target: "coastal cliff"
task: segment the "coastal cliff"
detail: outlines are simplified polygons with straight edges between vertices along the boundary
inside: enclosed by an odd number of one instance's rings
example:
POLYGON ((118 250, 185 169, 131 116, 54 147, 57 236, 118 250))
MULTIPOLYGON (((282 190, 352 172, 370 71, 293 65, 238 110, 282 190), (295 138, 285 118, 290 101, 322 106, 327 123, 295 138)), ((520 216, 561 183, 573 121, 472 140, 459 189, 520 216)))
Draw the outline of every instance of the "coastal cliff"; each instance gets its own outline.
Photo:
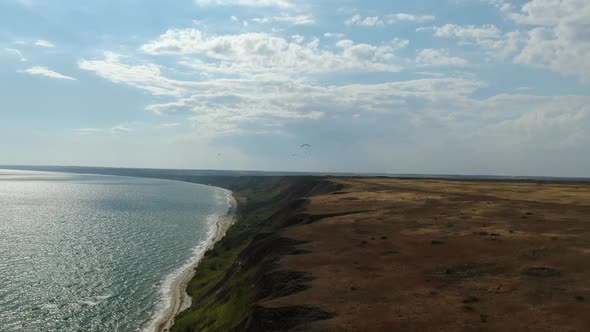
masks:
POLYGON ((293 328, 317 320, 331 318, 334 314, 314 307, 283 307, 271 308, 257 305, 260 301, 282 297, 306 289, 312 278, 311 274, 281 269, 276 262, 283 256, 305 254, 295 246, 301 243, 279 235, 278 231, 286 227, 307 222, 311 219, 302 212, 308 203, 305 197, 337 190, 340 186, 321 178, 291 177, 199 177, 189 181, 218 186, 232 190, 238 202, 237 221, 228 231, 225 237, 206 253, 187 289, 188 294, 192 297, 192 306, 177 317, 171 331, 261 331, 293 328))
POLYGON ((223 239, 205 256, 187 290, 193 299, 192 307, 178 316, 172 331, 524 331, 589 331, 590 323, 587 314, 590 303, 590 267, 587 263, 590 232, 590 186, 587 182, 561 183, 510 181, 465 181, 370 178, 237 177, 188 179, 233 190, 239 202, 238 220, 223 239))
MULTIPOLYGON (((211 185, 231 189, 238 202, 236 222, 200 263, 187 287, 192 305, 177 316, 171 331, 384 331, 571 331, 590 331, 590 267, 587 263, 590 250, 590 183, 586 181, 447 179, 412 179, 371 177, 289 177, 194 175, 177 172, 148 170, 131 173, 135 176, 153 177, 211 185)), ((109 174, 130 175, 130 170, 108 169, 109 174)))
POLYGON ((384 331, 573 331, 590 331, 590 267, 587 263, 590 250, 590 182, 579 180, 436 179, 368 177, 247 176, 240 173, 230 176, 198 171, 59 168, 64 171, 157 178, 211 185, 231 190, 239 203, 234 224, 199 264, 186 289, 192 299, 190 308, 178 314, 171 331, 311 331, 384 331))

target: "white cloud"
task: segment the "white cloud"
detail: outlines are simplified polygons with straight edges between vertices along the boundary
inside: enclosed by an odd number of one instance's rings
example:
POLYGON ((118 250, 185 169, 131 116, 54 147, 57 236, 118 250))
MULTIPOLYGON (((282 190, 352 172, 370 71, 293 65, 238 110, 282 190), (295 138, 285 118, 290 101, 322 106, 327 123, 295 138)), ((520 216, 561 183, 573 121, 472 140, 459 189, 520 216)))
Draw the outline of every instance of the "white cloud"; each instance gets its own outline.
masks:
POLYGON ((48 48, 55 48, 56 46, 52 43, 48 41, 44 40, 37 40, 35 43, 36 47, 37 46, 48 48))
POLYGON ((69 80, 78 80, 74 78, 59 73, 44 67, 37 66, 24 70, 18 72, 25 73, 32 75, 37 75, 56 79, 69 80))
POLYGON ((539 26, 554 26, 560 24, 565 20, 568 21, 586 18, 589 13, 587 12, 588 2, 584 0, 561 0, 557 1, 553 0, 533 0, 524 4, 521 8, 520 12, 512 13, 506 13, 511 19, 520 24, 525 24, 539 26))
POLYGON ((512 8, 514 6, 505 0, 479 0, 481 1, 488 4, 493 6, 501 10, 502 11, 510 11, 512 8))
POLYGON ((523 34, 519 31, 512 31, 504 34, 501 38, 495 39, 481 39, 476 41, 477 45, 487 51, 490 56, 495 57, 501 59, 507 59, 514 55, 519 51, 522 46, 523 42, 523 34))
POLYGON ((186 88, 187 82, 168 79, 161 75, 160 67, 152 63, 131 65, 124 63, 121 55, 111 52, 104 52, 104 60, 82 60, 78 63, 80 69, 91 71, 104 78, 117 83, 124 83, 150 92, 155 95, 162 95, 179 96, 186 92, 186 88))
POLYGON ((326 113, 335 114, 346 112, 352 113, 361 111, 374 112, 413 112, 415 100, 429 100, 426 104, 461 99, 462 95, 471 93, 483 85, 482 83, 459 79, 428 79, 378 84, 356 84, 337 86, 318 86, 302 80, 264 81, 257 79, 243 79, 233 80, 222 79, 202 83, 201 88, 193 91, 191 96, 171 103, 151 105, 149 109, 165 115, 170 111, 176 112, 180 109, 186 109, 194 114, 190 119, 196 131, 204 135, 221 135, 241 133, 247 128, 256 127, 280 126, 294 121, 309 120, 320 121, 326 113))
POLYGON ((287 74, 315 72, 354 71, 399 71, 401 67, 395 54, 396 50, 407 45, 407 41, 396 40, 380 45, 356 44, 349 40, 342 40, 337 43, 338 51, 333 51, 321 49, 319 39, 314 39, 299 43, 297 39, 291 41, 265 33, 248 33, 233 35, 209 36, 196 29, 174 29, 168 31, 155 40, 149 42, 141 47, 144 52, 154 55, 195 55, 194 59, 181 61, 186 65, 201 71, 231 74, 259 73, 287 74))
MULTIPOLYGON (((332 131, 345 135, 350 132, 350 125, 362 126, 371 121, 371 128, 364 133, 362 143, 370 146, 388 141, 387 151, 395 151, 396 158, 402 157, 407 146, 411 146, 408 157, 417 150, 424 151, 443 165, 447 159, 450 164, 458 160, 465 164, 469 159, 459 158, 467 151, 486 151, 474 159, 487 166, 503 157, 543 160, 548 151, 580 147, 590 139, 590 97, 565 96, 545 97, 516 94, 512 95, 499 95, 480 100, 472 95, 487 84, 473 79, 444 77, 441 73, 422 73, 435 77, 377 84, 334 84, 319 83, 306 74, 315 74, 305 69, 284 71, 266 58, 257 59, 268 65, 253 65, 246 70, 228 70, 232 77, 215 75, 226 69, 218 62, 201 61, 195 68, 199 68, 194 81, 178 81, 167 77, 164 70, 144 70, 156 66, 147 63, 130 65, 133 59, 108 55, 105 64, 94 63, 93 67, 102 77, 148 91, 155 95, 162 89, 179 86, 178 94, 170 94, 168 100, 152 104, 146 109, 165 118, 170 113, 186 116, 192 128, 191 137, 205 138, 223 135, 289 135, 300 122, 307 122, 309 126, 323 127, 329 124, 332 131), (214 73, 210 79, 200 80, 198 75, 205 70, 214 73), (103 65, 116 67, 106 70, 101 69, 103 65), (273 75, 276 70, 283 75, 273 75)), ((445 50, 420 51, 428 63, 444 62, 451 58, 445 50)), ((361 46, 359 50, 351 51, 358 45, 349 40, 342 40, 337 47, 343 50, 338 56, 348 52, 363 53, 375 45, 361 46)), ((183 44, 191 51, 177 53, 187 61, 186 56, 203 57, 199 47, 183 44)), ((226 49, 235 56, 226 60, 232 62, 248 53, 238 52, 230 41, 226 49)), ((313 52, 319 52, 320 46, 317 42, 313 52)), ((210 39, 206 37, 199 42, 207 44, 210 39)), ((376 155, 388 155, 377 149, 376 155)), ((210 46, 200 46, 208 50, 210 46)))
POLYGON ((226 6, 233 5, 259 7, 270 7, 287 8, 291 8, 295 6, 291 2, 284 0, 193 0, 197 5, 204 6, 226 6))
POLYGON ((522 35, 519 31, 515 31, 504 33, 495 25, 489 24, 479 26, 471 25, 466 25, 462 26, 454 24, 447 24, 442 26, 428 27, 422 27, 417 29, 417 31, 431 31, 435 37, 453 39, 457 39, 460 45, 475 45, 487 52, 489 56, 501 59, 505 59, 514 54, 518 51, 522 42, 522 35))
POLYGON ((337 33, 327 32, 322 35, 326 38, 332 38, 341 39, 345 37, 346 35, 342 33, 337 33))
POLYGON ((550 70, 564 74, 577 76, 590 83, 590 23, 590 2, 586 0, 564 0, 560 1, 534 0, 523 5, 520 12, 506 14, 517 23, 532 26, 529 31, 525 46, 515 60, 516 62, 550 70))
POLYGON ((426 28, 418 28, 417 31, 423 31, 432 30, 435 37, 454 38, 470 40, 477 40, 491 38, 499 38, 501 35, 501 30, 494 25, 490 24, 479 26, 470 25, 462 26, 454 24, 446 24, 442 26, 426 28))
POLYGON ((250 21, 259 24, 264 24, 276 22, 293 24, 294 25, 312 25, 316 23, 314 18, 310 15, 293 15, 283 14, 279 16, 266 17, 262 18, 254 18, 250 21))
POLYGON ((250 77, 238 79, 211 79, 207 81, 184 82, 166 78, 159 70, 155 70, 156 66, 151 64, 129 65, 124 63, 122 57, 108 54, 106 60, 81 61, 80 68, 94 71, 99 75, 114 82, 126 84, 148 91, 156 96, 167 95, 175 99, 171 102, 150 105, 146 109, 156 114, 163 115, 171 113, 191 113, 190 120, 196 131, 205 136, 214 136, 241 132, 244 125, 264 126, 270 123, 278 123, 308 119, 316 119, 322 116, 322 112, 310 110, 297 106, 296 102, 290 103, 281 99, 286 94, 294 94, 291 90, 295 82, 287 78, 278 81, 264 76, 250 77))
POLYGON ((410 14, 402 13, 395 13, 382 16, 373 16, 363 17, 357 14, 345 21, 345 24, 348 26, 356 25, 365 26, 382 27, 388 24, 395 24, 401 22, 416 22, 421 23, 435 20, 435 17, 431 15, 426 15, 422 16, 410 14))
MULTIPOLYGON (((431 103, 437 100, 451 100, 473 92, 483 83, 459 79, 445 79, 441 78, 379 84, 363 84, 324 86, 313 83, 300 74, 316 73, 300 63, 297 70, 280 62, 277 66, 270 59, 255 60, 256 65, 241 67, 236 72, 232 66, 228 72, 235 74, 236 78, 210 78, 204 81, 179 81, 168 78, 153 64, 126 65, 123 57, 107 52, 105 60, 81 61, 80 68, 95 71, 98 75, 115 82, 126 84, 148 91, 155 95, 168 95, 173 100, 150 105, 145 109, 162 116, 172 113, 187 114, 195 132, 203 136, 227 135, 249 132, 268 133, 268 127, 279 128, 287 124, 300 121, 319 121, 328 113, 369 111, 374 112, 394 112, 402 110, 411 112, 415 100, 423 98, 431 103), (162 91, 174 91, 168 94, 162 94, 162 91)), ((361 61, 361 69, 365 60, 369 62, 385 57, 393 49, 405 45, 408 41, 395 41, 389 46, 377 46, 365 44, 357 44, 349 40, 342 40, 337 43, 340 53, 321 53, 316 56, 330 63, 334 61, 333 57, 348 62, 361 61)), ((194 67, 214 73, 228 69, 216 62, 201 62, 194 67)), ((239 58, 248 57, 246 52, 231 52, 237 58, 227 58, 232 62, 239 58)), ((315 45, 312 50, 317 53, 320 45, 315 45)), ((316 66, 319 73, 326 66, 316 66)), ((278 128, 271 131, 276 133, 278 128)))
POLYGON ((397 13, 393 14, 390 14, 385 16, 387 24, 393 24, 399 22, 407 21, 408 22, 415 22, 422 23, 426 22, 433 21, 437 18, 436 17, 431 15, 417 15, 402 13, 397 13))
POLYGON ((89 127, 85 128, 77 128, 72 130, 78 134, 88 136, 86 135, 109 134, 115 135, 129 133, 133 131, 133 129, 125 125, 116 125, 110 128, 93 128, 89 127))
POLYGON ((436 77, 438 78, 447 76, 443 73, 438 72, 420 71, 422 72, 417 72, 415 73, 423 76, 436 77))
POLYGON ((26 62, 27 60, 24 56, 20 50, 12 48, 5 48, 4 51, 10 54, 16 55, 19 58, 21 62, 26 62))
POLYGON ((492 51, 499 51, 503 58, 514 55, 514 63, 524 64, 557 72, 562 74, 576 76, 586 82, 590 82, 590 23, 590 2, 586 0, 532 0, 525 3, 521 6, 513 5, 503 0, 482 0, 498 8, 505 17, 518 25, 519 29, 499 36, 490 36, 475 40, 479 45, 492 51))
POLYGON ((178 127, 182 124, 178 123, 166 123, 159 126, 162 128, 171 128, 178 127))
MULTIPOLYGON (((92 71, 106 79, 147 91, 155 96, 155 101, 145 109, 163 117, 171 114, 187 117, 195 135, 211 137, 220 135, 251 134, 289 134, 289 128, 303 121, 313 124, 337 118, 346 119, 356 118, 358 126, 375 116, 394 114, 401 127, 416 135, 416 142, 432 140, 433 144, 453 142, 489 142, 491 137, 510 149, 509 139, 530 146, 535 138, 544 142, 557 137, 542 133, 544 127, 564 135, 564 140, 554 144, 575 144, 588 136, 582 131, 588 128, 587 106, 582 106, 588 99, 567 96, 551 98, 515 95, 497 96, 481 100, 472 95, 486 83, 473 79, 446 77, 443 73, 422 72, 430 78, 375 84, 362 83, 354 84, 322 81, 319 74, 341 72, 395 72, 407 61, 398 57, 397 51, 408 45, 408 40, 394 40, 376 45, 357 43, 349 39, 324 41, 330 44, 325 46, 318 38, 296 35, 282 37, 267 33, 251 33, 212 35, 196 29, 172 29, 141 46, 141 51, 154 56, 167 56, 167 63, 174 61, 183 66, 182 74, 186 81, 175 79, 165 67, 106 52, 104 59, 80 61, 80 68, 92 71), (570 123, 575 124, 575 133, 567 133, 561 129, 570 123), (562 123, 556 127, 551 125, 552 121, 562 123), (576 116, 568 115, 573 108, 576 116)), ((438 38, 450 38, 491 50, 508 48, 502 42, 508 35, 494 26, 447 26, 428 28, 438 38)), ((467 66, 467 60, 451 55, 448 49, 423 49, 418 52, 415 61, 418 67, 467 66)), ((325 38, 343 38, 343 35, 326 33, 325 38)))
POLYGON ((115 125, 117 126, 113 126, 110 130, 112 134, 120 134, 129 133, 133 131, 130 127, 123 125, 115 125))
POLYGON ((590 97, 576 96, 557 96, 499 95, 480 102, 481 107, 491 113, 488 117, 492 124, 486 130, 485 135, 494 135, 499 144, 512 145, 529 148, 560 149, 582 145, 590 139, 590 97))
POLYGON ((305 41, 305 37, 304 37, 300 35, 295 35, 291 36, 292 41, 298 44, 300 44, 304 42, 305 41))
POLYGON ((385 25, 385 23, 378 16, 368 17, 363 17, 359 15, 355 15, 349 19, 344 22, 348 26, 356 25, 365 26, 370 26, 381 27, 385 25))
POLYGON ((426 67, 449 66, 458 66, 460 67, 465 66, 468 64, 467 60, 458 57, 454 57, 450 56, 448 50, 424 49, 418 53, 416 58, 416 62, 419 67, 426 67))
POLYGON ((100 133, 102 133, 104 130, 100 128, 77 128, 72 130, 75 132, 81 135, 90 135, 100 133))
MULTIPOLYGON (((233 22, 237 23, 243 26, 243 27, 247 27, 249 26, 249 22, 246 20, 241 20, 237 17, 232 15, 231 17, 230 15, 230 20, 233 22)), ((198 25, 200 24, 195 24, 198 25)))

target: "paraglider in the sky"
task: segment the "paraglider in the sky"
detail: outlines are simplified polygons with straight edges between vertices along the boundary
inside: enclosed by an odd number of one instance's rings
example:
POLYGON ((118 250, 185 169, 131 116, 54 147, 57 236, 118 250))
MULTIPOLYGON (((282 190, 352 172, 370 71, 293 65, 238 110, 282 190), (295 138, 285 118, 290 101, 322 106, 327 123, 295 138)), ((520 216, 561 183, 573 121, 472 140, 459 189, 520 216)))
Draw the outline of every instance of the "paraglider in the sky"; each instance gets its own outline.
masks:
MULTIPOLYGON (((311 148, 311 145, 309 144, 302 144, 300 147, 300 151, 302 155, 303 156, 307 156, 309 152, 309 150, 307 149, 311 148)), ((292 157, 297 157, 298 155, 299 154, 295 153, 290 156, 292 157)))

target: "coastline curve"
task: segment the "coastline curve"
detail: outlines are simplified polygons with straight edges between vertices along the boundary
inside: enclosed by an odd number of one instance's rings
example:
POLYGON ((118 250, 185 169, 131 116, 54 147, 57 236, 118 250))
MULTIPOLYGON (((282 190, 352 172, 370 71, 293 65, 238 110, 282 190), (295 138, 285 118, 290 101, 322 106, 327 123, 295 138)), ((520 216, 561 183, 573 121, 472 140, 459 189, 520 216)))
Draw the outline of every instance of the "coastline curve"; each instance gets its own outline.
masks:
POLYGON ((162 297, 168 301, 163 308, 147 325, 142 331, 147 332, 161 332, 168 331, 173 325, 176 316, 191 306, 191 298, 186 291, 188 284, 193 277, 196 269, 207 251, 211 249, 214 245, 224 237, 228 229, 232 226, 235 221, 235 212, 237 208, 237 203, 232 191, 222 188, 216 187, 224 192, 228 205, 228 209, 225 215, 211 215, 209 223, 211 224, 207 236, 207 241, 194 248, 194 254, 188 262, 166 278, 162 288, 162 297))

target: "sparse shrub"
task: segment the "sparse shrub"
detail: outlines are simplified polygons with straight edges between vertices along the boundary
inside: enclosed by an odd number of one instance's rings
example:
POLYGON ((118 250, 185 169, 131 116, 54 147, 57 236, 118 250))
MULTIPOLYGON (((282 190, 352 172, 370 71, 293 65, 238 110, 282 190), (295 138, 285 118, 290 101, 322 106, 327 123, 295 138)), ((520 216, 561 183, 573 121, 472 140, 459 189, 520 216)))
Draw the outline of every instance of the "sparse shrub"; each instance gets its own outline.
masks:
POLYGON ((471 306, 468 305, 464 305, 463 308, 464 311, 469 312, 475 312, 475 308, 471 306))
POLYGON ((560 276, 561 272, 555 269, 547 267, 531 267, 533 268, 528 268, 524 270, 524 274, 528 276, 537 277, 549 277, 560 276))
POLYGON ((471 296, 469 297, 464 300, 463 299, 463 303, 468 304, 472 303, 476 303, 480 301, 479 300, 478 298, 474 296, 471 296))

